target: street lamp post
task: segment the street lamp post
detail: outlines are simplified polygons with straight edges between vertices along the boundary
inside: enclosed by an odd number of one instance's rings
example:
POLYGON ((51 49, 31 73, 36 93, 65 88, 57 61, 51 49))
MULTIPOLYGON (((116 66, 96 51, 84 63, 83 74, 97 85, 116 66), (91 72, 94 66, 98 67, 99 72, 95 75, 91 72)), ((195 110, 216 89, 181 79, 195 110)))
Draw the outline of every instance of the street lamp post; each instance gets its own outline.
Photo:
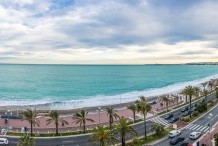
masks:
POLYGON ((99 125, 100 123, 100 114, 102 110, 101 107, 98 107, 97 112, 98 110, 99 118, 99 125))

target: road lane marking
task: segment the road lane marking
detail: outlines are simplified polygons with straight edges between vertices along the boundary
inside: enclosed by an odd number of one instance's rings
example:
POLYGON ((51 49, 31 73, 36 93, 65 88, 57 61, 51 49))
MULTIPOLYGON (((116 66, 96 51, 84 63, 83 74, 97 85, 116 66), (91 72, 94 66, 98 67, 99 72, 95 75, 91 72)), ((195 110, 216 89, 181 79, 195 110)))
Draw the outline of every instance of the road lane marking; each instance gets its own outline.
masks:
POLYGON ((196 128, 197 131, 204 127, 203 125, 201 126, 197 129, 196 128))
POLYGON ((200 130, 201 131, 202 131, 206 128, 209 128, 205 126, 205 127, 200 130))
POLYGON ((62 141, 65 143, 73 143, 75 141, 71 140, 73 141, 62 141))
POLYGON ((204 130, 204 132, 208 131, 210 128, 208 126, 208 128, 204 130))
POLYGON ((201 125, 197 125, 197 126, 192 129, 194 130, 200 126, 201 125))
POLYGON ((198 125, 194 125, 190 127, 188 128, 191 129, 192 129, 198 125))
POLYGON ((186 129, 187 129, 194 124, 191 124, 187 126, 186 129))

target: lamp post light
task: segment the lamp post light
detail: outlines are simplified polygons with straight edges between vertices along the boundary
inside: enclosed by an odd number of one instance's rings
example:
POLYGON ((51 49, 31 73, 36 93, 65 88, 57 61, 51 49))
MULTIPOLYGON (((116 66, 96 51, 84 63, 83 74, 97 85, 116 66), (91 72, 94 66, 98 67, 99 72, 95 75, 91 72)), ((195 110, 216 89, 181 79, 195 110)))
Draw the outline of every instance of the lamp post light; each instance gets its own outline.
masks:
POLYGON ((95 111, 98 111, 99 116, 99 120, 98 124, 100 124, 100 114, 102 110, 101 107, 97 107, 99 108, 95 111))

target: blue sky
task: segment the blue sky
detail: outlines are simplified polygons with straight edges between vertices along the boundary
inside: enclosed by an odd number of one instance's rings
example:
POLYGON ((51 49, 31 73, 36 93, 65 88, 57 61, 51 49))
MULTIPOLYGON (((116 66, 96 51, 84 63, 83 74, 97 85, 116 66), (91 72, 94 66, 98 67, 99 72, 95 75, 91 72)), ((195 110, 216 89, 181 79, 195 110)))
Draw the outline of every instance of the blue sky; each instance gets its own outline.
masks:
POLYGON ((80 64, 134 64, 157 63, 180 63, 204 61, 218 61, 218 28, 217 30, 218 22, 218 1, 214 0, 138 0, 12 0, 1 0, 0 3, 0 63, 40 63, 45 64, 49 63, 80 64))

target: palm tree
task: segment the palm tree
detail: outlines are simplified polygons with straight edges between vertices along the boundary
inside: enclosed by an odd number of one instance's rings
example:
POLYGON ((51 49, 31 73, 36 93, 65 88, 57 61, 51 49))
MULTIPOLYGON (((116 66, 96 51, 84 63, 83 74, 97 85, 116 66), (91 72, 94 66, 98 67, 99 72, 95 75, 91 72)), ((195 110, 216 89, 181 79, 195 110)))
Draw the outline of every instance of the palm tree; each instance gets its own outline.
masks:
POLYGON ((218 134, 217 132, 214 136, 215 144, 218 145, 218 134))
POLYGON ((116 130, 120 133, 122 142, 122 146, 125 146, 125 138, 127 133, 131 134, 132 135, 137 135, 137 134, 133 127, 129 125, 128 121, 123 117, 121 117, 119 121, 118 121, 116 126, 116 130))
POLYGON ((204 89, 204 91, 208 83, 206 82, 200 84, 203 86, 204 89))
MULTIPOLYGON (((190 86, 186 86, 185 88, 185 92, 189 95, 189 101, 190 109, 189 110, 191 111, 191 107, 192 97, 194 95, 195 91, 194 87, 189 85, 190 86)), ((191 117, 191 112, 190 113, 190 119, 191 117)))
POLYGON ((133 122, 135 123, 135 120, 136 116, 135 116, 137 108, 136 104, 132 104, 126 107, 131 110, 133 113, 133 120, 134 118, 133 122))
POLYGON ((83 129, 83 133, 87 132, 86 131, 86 122, 88 121, 93 122, 95 121, 89 118, 87 118, 88 112, 87 112, 83 110, 81 110, 81 111, 76 113, 73 118, 74 119, 76 124, 78 124, 79 123, 81 128, 82 125, 83 129))
POLYGON ((20 138, 18 144, 18 146, 34 146, 34 140, 30 135, 26 134, 21 137, 20 138))
POLYGON ((161 136, 162 135, 164 131, 164 127, 160 124, 156 123, 153 123, 151 127, 151 131, 155 131, 155 132, 157 136, 161 136))
POLYGON ((144 118, 144 134, 145 140, 147 135, 146 130, 146 117, 147 113, 151 111, 152 108, 150 104, 148 104, 145 98, 146 97, 141 96, 140 98, 141 99, 136 101, 137 111, 142 113, 144 118))
POLYGON ((214 86, 214 83, 211 81, 208 82, 208 86, 210 89, 210 91, 212 91, 214 86))
POLYGON ((188 101, 188 94, 184 88, 181 93, 182 94, 185 96, 185 103, 189 102, 188 101))
POLYGON ((195 93, 195 97, 198 98, 199 96, 200 88, 198 87, 194 87, 195 93))
POLYGON ((30 124, 31 131, 31 135, 32 137, 33 130, 33 126, 37 125, 38 127, 40 122, 37 118, 37 114, 36 111, 30 110, 32 109, 27 109, 27 110, 21 113, 25 120, 29 122, 30 124))
POLYGON ((203 92, 203 96, 205 96, 206 107, 207 109, 207 103, 208 105, 207 101, 208 102, 207 98, 209 94, 208 90, 204 90, 203 92))
POLYGON ((118 115, 116 110, 111 107, 107 107, 109 108, 106 108, 107 116, 108 114, 109 118, 110 129, 114 121, 114 117, 115 119, 119 118, 119 115, 118 115))
POLYGON ((173 95, 174 99, 176 99, 176 103, 178 107, 179 104, 179 96, 177 95, 173 95))
POLYGON ((110 130, 105 128, 106 127, 101 126, 97 126, 97 127, 93 129, 93 133, 90 137, 89 141, 94 142, 96 142, 100 144, 100 146, 107 146, 111 144, 115 144, 118 140, 117 140, 116 136, 113 135, 110 130))
POLYGON ((46 120, 47 124, 47 125, 51 123, 52 122, 56 123, 55 124, 56 130, 56 135, 58 135, 59 123, 61 123, 63 127, 65 124, 68 125, 68 122, 62 118, 61 118, 59 113, 55 110, 56 111, 51 111, 48 116, 49 116, 49 119, 46 120))
POLYGON ((168 111, 169 103, 173 101, 171 100, 166 96, 163 96, 160 100, 164 102, 166 106, 167 110, 168 113, 168 111))

